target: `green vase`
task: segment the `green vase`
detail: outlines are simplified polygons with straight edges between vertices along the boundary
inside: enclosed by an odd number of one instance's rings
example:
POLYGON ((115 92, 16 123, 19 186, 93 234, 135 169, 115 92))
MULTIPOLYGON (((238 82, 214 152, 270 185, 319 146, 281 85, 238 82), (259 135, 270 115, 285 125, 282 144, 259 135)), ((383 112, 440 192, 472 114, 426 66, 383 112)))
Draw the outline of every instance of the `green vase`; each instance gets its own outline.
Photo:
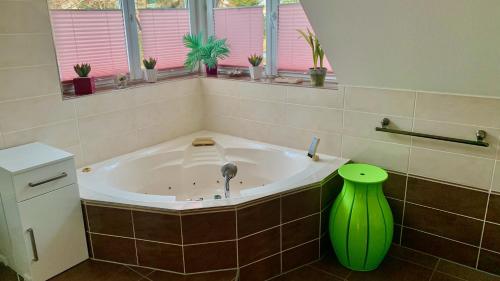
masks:
POLYGON ((350 269, 357 271, 370 271, 376 269, 381 263, 388 251, 392 242, 393 230, 393 218, 391 210, 383 193, 382 184, 388 177, 387 172, 380 168, 365 164, 346 164, 339 169, 339 174, 344 180, 343 189, 332 206, 329 224, 330 238, 336 254, 341 264, 350 269))

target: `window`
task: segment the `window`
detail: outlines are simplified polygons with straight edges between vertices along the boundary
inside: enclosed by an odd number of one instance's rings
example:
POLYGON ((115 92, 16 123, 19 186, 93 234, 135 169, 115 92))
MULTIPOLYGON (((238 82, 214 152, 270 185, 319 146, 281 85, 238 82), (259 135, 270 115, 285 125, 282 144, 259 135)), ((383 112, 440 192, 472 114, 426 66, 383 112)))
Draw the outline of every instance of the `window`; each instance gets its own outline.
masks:
MULTIPOLYGON (((303 38, 300 38, 297 29, 304 30, 308 29, 313 30, 301 5, 298 0, 281 0, 279 7, 278 34, 278 56, 277 65, 278 71, 302 71, 306 70, 313 65, 310 48, 303 38)), ((333 71, 325 56, 324 65, 329 71, 333 71)))
POLYGON ((214 17, 215 35, 219 38, 226 38, 231 51, 230 56, 224 60, 220 62, 220 66, 248 66, 248 61, 247 59, 250 54, 264 54, 265 46, 264 28, 265 20, 265 1, 255 0, 222 0, 217 2, 214 11, 214 17))
MULTIPOLYGON (((214 24, 213 30, 209 30, 209 34, 214 34, 219 38, 227 38, 231 52, 230 57, 220 62, 221 66, 237 67, 241 66, 245 67, 249 65, 247 59, 249 55, 256 53, 264 56, 268 74, 276 74, 280 73, 289 74, 295 73, 304 74, 313 64, 309 45, 300 36, 297 29, 305 30, 308 28, 314 32, 301 5, 298 0, 211 0, 214 8, 212 13, 208 12, 208 16, 213 16, 214 24)), ((332 74, 332 69, 325 56, 324 65, 332 74)))
POLYGON ((52 24, 61 80, 65 81, 73 79, 75 75, 73 65, 84 62, 92 64, 92 76, 108 76, 123 72, 128 72, 129 67, 128 63, 123 15, 118 0, 108 1, 79 1, 53 0, 49 2, 51 9, 50 13, 52 24))
POLYGON ((148 58, 150 57, 158 59, 157 69, 163 69, 182 68, 188 50, 184 47, 182 39, 183 35, 190 32, 189 12, 186 1, 154 1, 136 0, 137 15, 139 19, 139 31, 141 58, 148 58))
POLYGON ((182 36, 190 31, 189 11, 187 7, 187 0, 48 0, 61 81, 68 81, 73 79, 76 75, 73 70, 74 65, 80 63, 89 63, 92 67, 91 75, 100 78, 109 78, 121 73, 130 73, 132 79, 142 79, 142 58, 152 57, 158 59, 157 69, 178 69, 183 67, 184 58, 187 51, 183 45, 182 36))

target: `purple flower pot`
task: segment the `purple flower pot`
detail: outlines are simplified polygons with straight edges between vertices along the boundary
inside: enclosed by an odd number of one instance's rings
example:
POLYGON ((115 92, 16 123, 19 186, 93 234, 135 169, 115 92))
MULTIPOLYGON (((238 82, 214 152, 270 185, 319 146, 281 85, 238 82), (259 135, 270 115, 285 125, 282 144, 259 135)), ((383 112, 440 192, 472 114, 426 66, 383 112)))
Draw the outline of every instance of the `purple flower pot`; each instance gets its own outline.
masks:
POLYGON ((205 64, 206 74, 208 76, 215 76, 216 78, 217 74, 217 64, 215 67, 211 68, 207 67, 209 66, 205 64))
POLYGON ((91 94, 95 93, 96 89, 95 84, 95 78, 93 77, 81 77, 77 78, 73 79, 74 90, 76 95, 84 95, 91 94))

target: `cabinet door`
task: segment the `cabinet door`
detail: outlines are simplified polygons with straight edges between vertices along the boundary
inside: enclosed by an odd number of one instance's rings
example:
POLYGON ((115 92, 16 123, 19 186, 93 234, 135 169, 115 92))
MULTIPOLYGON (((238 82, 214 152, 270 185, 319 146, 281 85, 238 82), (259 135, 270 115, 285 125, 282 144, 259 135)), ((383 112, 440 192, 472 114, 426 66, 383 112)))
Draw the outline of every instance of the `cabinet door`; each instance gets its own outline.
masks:
POLYGON ((23 202, 19 203, 19 210, 25 237, 27 251, 29 257, 33 258, 30 263, 32 281, 44 281, 64 271, 88 258, 81 206, 77 185, 74 184, 28 200, 23 202), (35 253, 38 253, 38 259, 35 258, 35 253))

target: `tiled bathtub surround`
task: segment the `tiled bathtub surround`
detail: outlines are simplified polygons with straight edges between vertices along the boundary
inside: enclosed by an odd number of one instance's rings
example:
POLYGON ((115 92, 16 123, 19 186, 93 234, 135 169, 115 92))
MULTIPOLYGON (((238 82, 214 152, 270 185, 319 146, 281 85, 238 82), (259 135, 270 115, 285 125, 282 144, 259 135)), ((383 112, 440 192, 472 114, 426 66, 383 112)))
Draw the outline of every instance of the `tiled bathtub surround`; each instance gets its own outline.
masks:
POLYGON ((320 255, 320 240, 326 238, 325 216, 335 197, 340 192, 342 182, 338 176, 330 178, 322 184, 301 189, 235 207, 170 213, 151 210, 142 210, 99 205, 87 202, 83 206, 86 214, 87 228, 91 256, 96 259, 166 271, 190 274, 211 271, 241 269, 241 280, 264 280, 319 259, 320 255))
POLYGON ((498 231, 500 219, 496 207, 500 192, 500 98, 464 96, 450 94, 340 86, 338 90, 262 84, 232 80, 201 78, 205 101, 205 128, 230 134, 296 148, 305 148, 314 134, 320 137, 319 151, 351 159, 357 162, 367 162, 395 172, 385 187, 395 218, 396 227, 395 242, 474 267, 499 274, 498 269, 500 258, 498 231), (486 140, 491 145, 487 148, 397 135, 374 131, 384 117, 391 118, 391 128, 435 134, 459 138, 474 139, 476 130, 483 129, 489 134, 486 140))

